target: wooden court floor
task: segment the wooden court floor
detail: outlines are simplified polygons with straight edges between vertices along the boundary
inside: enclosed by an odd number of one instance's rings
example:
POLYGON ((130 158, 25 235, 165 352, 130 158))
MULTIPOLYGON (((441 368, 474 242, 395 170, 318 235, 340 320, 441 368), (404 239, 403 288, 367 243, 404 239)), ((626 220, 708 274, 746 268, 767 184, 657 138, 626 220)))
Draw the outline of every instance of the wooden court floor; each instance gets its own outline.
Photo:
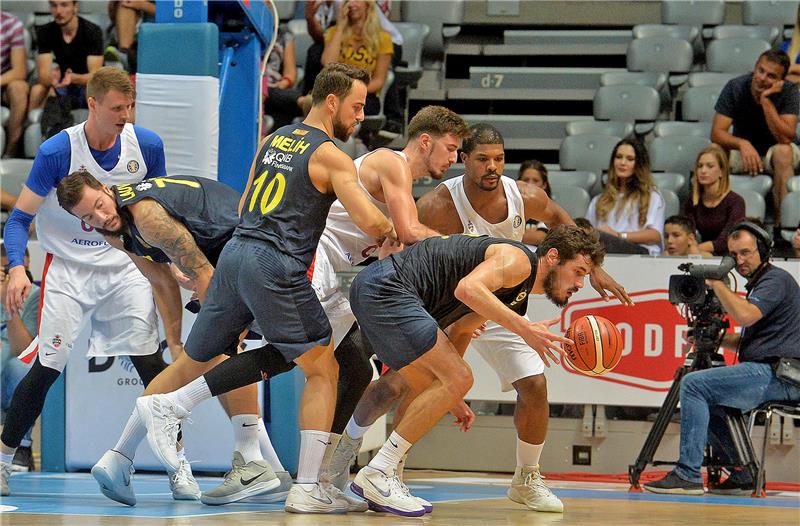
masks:
MULTIPOLYGON (((407 518, 373 513, 330 516, 295 515, 284 513, 281 505, 236 504, 222 507, 208 507, 199 503, 173 502, 169 496, 165 476, 139 474, 133 479, 139 501, 133 508, 116 504, 101 496, 89 474, 34 474, 14 475, 11 480, 12 496, 1 499, 0 524, 20 526, 39 525, 111 526, 148 525, 285 525, 289 526, 376 525, 484 526, 491 524, 510 526, 559 524, 564 526, 583 525, 673 525, 677 526, 718 525, 800 525, 800 493, 771 492, 766 499, 715 496, 689 497, 628 493, 626 485, 618 484, 552 481, 550 485, 566 506, 563 515, 529 511, 505 498, 504 491, 510 475, 492 474, 408 472, 408 482, 413 492, 433 502, 435 512, 422 518, 407 518)), ((218 479, 200 478, 201 488, 206 489, 214 486, 218 479)))

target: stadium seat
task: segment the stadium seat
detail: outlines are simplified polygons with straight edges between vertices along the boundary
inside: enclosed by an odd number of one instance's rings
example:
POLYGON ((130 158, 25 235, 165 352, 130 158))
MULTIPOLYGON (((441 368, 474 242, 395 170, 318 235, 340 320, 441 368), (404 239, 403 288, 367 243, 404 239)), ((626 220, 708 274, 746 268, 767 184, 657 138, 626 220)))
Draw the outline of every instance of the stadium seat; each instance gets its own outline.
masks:
POLYGON ((571 121, 566 124, 566 135, 579 135, 583 134, 608 135, 616 137, 625 137, 633 133, 634 129, 633 124, 629 122, 615 121, 576 120, 575 120, 571 121))
POLYGON ((601 86, 595 93, 593 104, 593 113, 596 120, 619 120, 633 122, 640 125, 636 127, 637 133, 645 133, 650 131, 659 114, 660 108, 660 96, 654 88, 648 86, 630 85, 601 86))
POLYGON ((582 188, 589 193, 598 181, 598 176, 594 172, 584 171, 548 171, 548 178, 551 188, 555 186, 570 186, 582 188))
POLYGON ((635 72, 631 71, 622 71, 620 72, 607 72, 602 74, 600 78, 600 85, 605 86, 625 84, 632 84, 648 86, 652 87, 659 91, 667 84, 667 74, 658 72, 639 71, 635 72))
POLYGON ((673 135, 685 135, 710 138, 711 126, 710 121, 702 122, 666 121, 655 123, 654 133, 656 137, 661 137, 673 135))
POLYGON ((789 192, 800 192, 800 176, 792 176, 787 182, 787 188, 789 192))
POLYGON ((680 173, 662 172, 652 173, 652 176, 657 187, 661 190, 669 190, 678 194, 684 191, 688 177, 680 173))
POLYGON ((279 20, 284 21, 290 20, 293 18, 296 8, 296 0, 274 0, 274 4, 278 14, 279 20))
POLYGON ((288 29, 294 35, 296 64, 297 68, 297 78, 295 82, 295 86, 302 86, 305 73, 305 65, 307 58, 308 49, 314 44, 313 40, 307 30, 307 24, 305 19, 297 19, 288 21, 288 29))
POLYGON ((429 25, 430 31, 424 41, 423 50, 424 55, 431 55, 440 61, 443 56, 445 48, 445 39, 455 37, 460 31, 464 20, 465 0, 447 0, 434 2, 428 1, 407 2, 403 5, 404 21, 429 25))
POLYGON ((23 159, 7 158, 0 161, 0 179, 2 179, 2 189, 14 195, 19 195, 23 185, 27 179, 33 164, 32 159, 23 159))
POLYGON ((686 121, 694 121, 709 122, 713 121, 715 112, 714 108, 720 93, 724 86, 722 85, 708 85, 690 88, 684 93, 681 114, 682 119, 686 121))
POLYGON ((713 39, 719 39, 739 37, 748 38, 755 38, 763 40, 775 45, 782 33, 782 31, 777 27, 765 25, 721 25, 714 28, 712 33, 713 39))
POLYGON ((739 75, 735 73, 704 72, 693 72, 689 74, 688 83, 689 87, 695 87, 712 85, 716 86, 717 85, 723 86, 730 80, 739 75))
POLYGON ((717 72, 724 72, 744 74, 752 71, 759 55, 770 48, 770 44, 764 40, 751 38, 727 38, 710 41, 706 53, 706 63, 708 71, 717 72))
POLYGON ((396 22, 395 26, 402 35, 404 42, 402 48, 402 60, 408 65, 395 67, 395 77, 396 81, 400 87, 409 86, 415 86, 423 74, 422 61, 422 57, 423 43, 430 31, 429 26, 425 24, 406 22, 396 22))
POLYGON ((660 192, 665 202, 665 217, 669 217, 680 213, 680 199, 676 193, 668 189, 659 189, 660 192))
POLYGON ((747 25, 778 26, 782 29, 787 26, 793 26, 795 23, 799 1, 795 0, 746 0, 742 2, 742 22, 747 25))
POLYGON ((562 207, 572 217, 584 217, 589 206, 591 199, 589 193, 582 188, 571 186, 566 186, 554 185, 552 188, 552 199, 562 207))
POLYGON ((365 131, 368 133, 377 133, 383 127, 386 122, 386 118, 384 112, 384 101, 389 88, 394 80, 394 74, 390 69, 387 73, 385 81, 379 93, 380 111, 377 115, 365 115, 364 119, 361 124, 361 130, 365 131))
POLYGON ((710 144, 709 138, 690 136, 667 136, 665 137, 657 137, 651 142, 649 149, 652 171, 657 172, 672 172, 682 174, 687 177, 693 172, 698 153, 710 144))
POLYGON ((503 136, 506 150, 557 150, 565 135, 565 124, 577 117, 573 116, 549 115, 494 115, 476 114, 472 115, 462 114, 463 118, 471 125, 482 122, 489 122, 499 130, 503 136))
POLYGON ((694 57, 691 44, 687 40, 667 37, 650 37, 633 39, 628 47, 627 56, 627 68, 631 71, 642 71, 666 73, 670 75, 670 85, 677 86, 686 82, 688 73, 691 69, 694 57))
POLYGON ((698 27, 692 25, 670 24, 639 24, 633 27, 633 35, 635 39, 655 37, 662 37, 675 38, 687 41, 691 43, 695 41, 699 36, 699 31, 698 27))
POLYGON ((6 138, 5 129, 4 127, 0 126, 0 152, 3 152, 5 149, 5 142, 6 138))
POLYGON ((621 138, 607 135, 596 135, 586 134, 580 135, 567 136, 562 143, 559 152, 559 165, 562 170, 569 170, 590 171, 599 176, 609 165, 613 149, 621 138))
MULTIPOLYGON (((662 23, 669 24, 679 24, 695 26, 702 28, 708 26, 715 26, 723 23, 725 16, 725 4, 724 0, 662 0, 661 5, 661 17, 662 23)), ((707 38, 710 36, 710 31, 706 32, 704 29, 702 37, 707 38)))
POLYGON ((752 176, 748 175, 731 175, 731 189, 737 193, 741 190, 746 190, 758 192, 762 197, 766 197, 772 188, 772 179, 770 176, 761 174, 761 175, 752 176))
POLYGON ((30 159, 34 158, 40 145, 44 141, 39 123, 28 125, 23 134, 23 148, 25 157, 30 159))
POLYGON ((743 189, 735 191, 744 199, 746 208, 745 213, 747 217, 754 217, 763 221, 765 216, 766 204, 763 196, 756 191, 743 189))
POLYGON ((781 205, 781 225, 782 229, 781 234, 786 241, 791 241, 795 230, 800 224, 800 191, 795 191, 786 195, 781 205))

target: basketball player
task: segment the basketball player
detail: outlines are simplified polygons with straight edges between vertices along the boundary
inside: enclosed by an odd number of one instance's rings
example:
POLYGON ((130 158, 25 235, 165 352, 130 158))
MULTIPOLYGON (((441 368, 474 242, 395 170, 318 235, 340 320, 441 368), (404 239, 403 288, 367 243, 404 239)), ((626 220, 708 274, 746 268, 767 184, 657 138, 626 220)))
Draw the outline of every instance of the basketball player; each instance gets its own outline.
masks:
MULTIPOLYGON (((444 234, 464 233, 490 235, 522 242, 527 220, 537 220, 553 226, 574 223, 564 210, 546 196, 545 192, 531 184, 503 176, 504 152, 502 135, 492 125, 478 124, 471 127, 471 135, 464 143, 461 156, 467 174, 446 181, 417 201, 421 221, 444 234)), ((497 372, 504 390, 516 389, 518 396, 515 411, 515 424, 518 430, 517 449, 517 468, 510 497, 538 511, 563 511, 563 504, 544 484, 538 471, 538 462, 545 438, 549 413, 543 364, 537 353, 532 353, 523 339, 495 324, 489 323, 486 332, 473 342, 473 346, 497 372)), ((402 377, 390 371, 369 386, 348 424, 330 468, 338 484, 346 485, 350 464, 359 450, 362 438, 371 424, 387 411, 406 390, 402 377)), ((605 290, 612 291, 623 303, 631 303, 624 289, 606 274, 601 267, 595 266, 590 274, 595 288, 605 297, 605 290)), ((402 483, 402 462, 398 477, 402 483)))
POLYGON ((557 363, 561 343, 571 342, 546 330, 559 318, 539 323, 529 322, 526 316, 528 294, 544 294, 559 307, 565 306, 570 296, 584 286, 584 277, 602 263, 603 253, 597 237, 574 226, 562 225, 552 230, 539 246, 538 258, 521 242, 474 235, 457 235, 425 240, 368 267, 356 276, 350 294, 352 307, 363 333, 368 337, 380 360, 402 377, 414 396, 392 433, 377 455, 356 476, 351 489, 368 500, 371 509, 407 516, 422 516, 426 510, 397 477, 397 467, 408 450, 434 426, 448 410, 459 402, 472 386, 472 372, 462 357, 475 329, 487 320, 492 320, 518 336, 548 365, 548 358, 557 363))
MULTIPOLYGON (((38 356, 27 355, 36 361, 15 391, 0 440, 0 494, 9 495, 7 482, 12 458, 21 438, 41 412, 47 392, 63 370, 84 319, 88 316, 91 329, 89 356, 129 355, 145 386, 166 366, 161 357, 151 286, 125 254, 113 249, 95 229, 60 209, 54 192, 61 179, 82 167, 89 167, 105 184, 135 183, 146 177, 166 175, 163 143, 154 132, 127 123, 134 98, 134 88, 126 72, 108 66, 94 73, 87 86, 89 113, 87 121, 60 132, 43 143, 37 154, 30 174, 7 223, 4 234, 10 266, 6 303, 12 316, 22 307, 31 285, 22 265, 30 223, 38 212, 36 224, 38 238, 47 254, 42 281, 38 356)), ((182 458, 170 480, 174 498, 196 500, 200 493, 188 463, 182 458)), ((182 352, 179 339, 167 341, 172 352, 182 352)))
MULTIPOLYGON (((86 171, 77 171, 62 179, 57 188, 58 203, 67 211, 102 233, 109 244, 126 252, 155 288, 166 289, 159 295, 170 302, 159 309, 172 314, 175 319, 167 321, 181 333, 181 299, 177 283, 168 265, 172 262, 190 282, 198 297, 205 298, 209 282, 223 246, 232 236, 238 221, 237 209, 240 195, 227 185, 207 178, 187 176, 155 178, 136 184, 105 186, 86 171)), ((200 495, 204 503, 225 504, 256 495, 267 501, 283 500, 291 486, 291 477, 281 464, 273 448, 262 419, 258 416, 257 387, 253 385, 230 393, 220 399, 233 424, 234 440, 234 468, 227 474, 225 483, 200 495), (254 483, 242 486, 241 478, 258 480, 254 483)), ((116 446, 105 453, 91 470, 105 496, 131 506, 137 503, 130 476, 135 450, 146 434, 146 429, 135 408, 116 446)), ((175 360, 181 362, 187 359, 184 352, 175 360)))
MULTIPOLYGON (((287 511, 302 513, 346 513, 348 502, 330 495, 318 481, 321 461, 327 445, 335 406, 338 369, 331 340, 331 326, 306 276, 332 204, 337 196, 357 226, 375 239, 397 241, 391 222, 374 206, 358 183, 354 162, 331 142, 331 136, 345 141, 362 119, 369 75, 361 69, 341 64, 326 65, 314 83, 312 109, 304 122, 280 128, 262 143, 253 161, 246 190, 240 202, 240 223, 222 252, 204 304, 185 345, 186 353, 196 365, 194 372, 238 341, 238 336, 255 318, 265 337, 287 361, 295 361, 307 377, 300 408, 301 447, 297 482, 291 489, 285 503, 287 511)), ((164 395, 144 396, 136 404, 147 427, 151 446, 164 466, 174 469, 178 461, 173 451, 178 423, 197 398, 205 397, 207 389, 174 399, 164 395)), ((158 392, 167 392, 185 385, 184 372, 167 369, 156 379, 158 392)))

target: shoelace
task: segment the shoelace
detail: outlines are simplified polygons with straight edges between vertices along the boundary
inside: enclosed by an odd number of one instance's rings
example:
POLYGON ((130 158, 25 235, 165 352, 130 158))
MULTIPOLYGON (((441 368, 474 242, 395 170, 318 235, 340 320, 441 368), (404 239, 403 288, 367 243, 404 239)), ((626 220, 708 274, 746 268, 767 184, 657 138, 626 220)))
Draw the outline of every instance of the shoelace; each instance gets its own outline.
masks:
POLYGON ((526 477, 524 481, 524 485, 531 488, 536 494, 546 496, 552 494, 551 490, 545 485, 543 481, 544 477, 540 473, 536 472, 531 472, 526 475, 526 477))
POLYGON ((172 479, 173 485, 177 485, 180 483, 191 484, 190 473, 191 473, 189 461, 183 460, 180 463, 179 468, 173 475, 172 479))

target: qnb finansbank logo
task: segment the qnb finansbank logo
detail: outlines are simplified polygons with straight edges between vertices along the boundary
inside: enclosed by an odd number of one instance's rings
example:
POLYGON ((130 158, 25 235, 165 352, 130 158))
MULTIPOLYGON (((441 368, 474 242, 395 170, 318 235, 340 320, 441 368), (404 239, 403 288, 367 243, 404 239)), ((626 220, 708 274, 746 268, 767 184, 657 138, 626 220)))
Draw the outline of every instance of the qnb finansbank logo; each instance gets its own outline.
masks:
MULTIPOLYGON (((563 310, 561 329, 564 333, 574 320, 587 315, 603 316, 613 322, 621 332, 624 344, 621 360, 614 370, 604 375, 590 378, 652 391, 667 392, 672 383, 675 371, 683 365, 686 356, 684 338, 688 326, 679 306, 669 303, 667 289, 634 292, 630 294, 636 304, 632 307, 622 305, 616 300, 606 302, 599 298, 572 302, 563 310)), ((589 378, 571 367, 567 360, 561 360, 562 366, 567 372, 589 378)), ((724 351, 726 363, 731 364, 734 358, 734 352, 724 351)), ((730 319, 732 329, 736 324, 730 319)))

